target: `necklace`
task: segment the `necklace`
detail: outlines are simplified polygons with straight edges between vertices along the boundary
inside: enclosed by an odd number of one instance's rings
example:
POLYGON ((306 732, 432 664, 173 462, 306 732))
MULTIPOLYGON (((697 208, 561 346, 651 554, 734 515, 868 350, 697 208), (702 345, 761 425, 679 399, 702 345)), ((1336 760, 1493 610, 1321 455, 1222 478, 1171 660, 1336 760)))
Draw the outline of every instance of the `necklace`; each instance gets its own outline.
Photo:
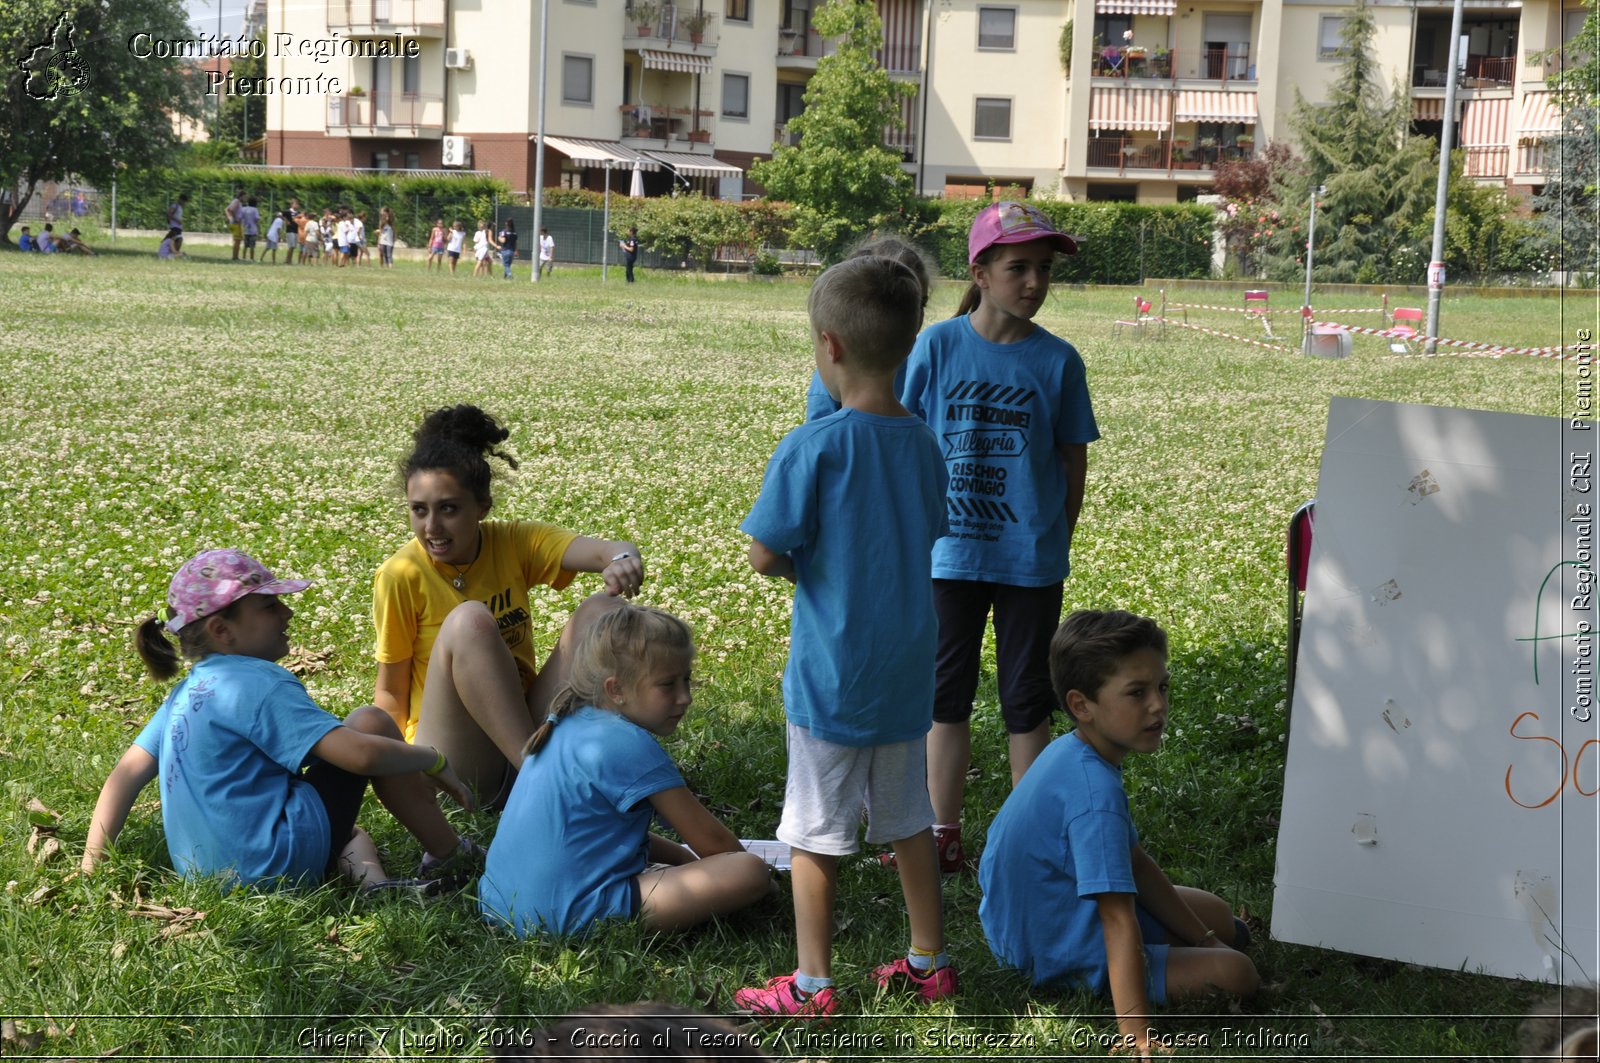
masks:
POLYGON ((452 568, 456 568, 456 575, 451 581, 452 586, 459 591, 464 589, 468 572, 472 566, 476 559, 475 557, 474 562, 470 562, 464 568, 450 563, 452 568))

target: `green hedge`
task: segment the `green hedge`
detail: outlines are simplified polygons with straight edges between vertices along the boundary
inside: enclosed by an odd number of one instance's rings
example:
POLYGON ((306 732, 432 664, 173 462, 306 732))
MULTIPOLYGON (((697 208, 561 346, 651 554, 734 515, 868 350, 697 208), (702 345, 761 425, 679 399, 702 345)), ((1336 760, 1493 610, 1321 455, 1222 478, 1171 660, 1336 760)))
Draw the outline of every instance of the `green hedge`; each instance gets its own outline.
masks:
MULTIPOLYGON (((1123 203, 1084 203, 1034 199, 1029 202, 1044 212, 1062 230, 1079 238, 1080 250, 1077 256, 1058 256, 1054 282, 1123 285, 1138 284, 1151 275, 1173 278, 1204 278, 1210 276, 1214 210, 1197 204, 1158 206, 1123 203)), ((935 219, 914 235, 934 256, 942 273, 951 278, 967 278, 967 235, 973 219, 985 203, 980 200, 940 201, 935 219)))
POLYGON ((501 180, 472 176, 341 175, 206 168, 160 170, 118 180, 116 225, 127 228, 165 230, 167 206, 182 192, 190 196, 184 215, 184 229, 193 232, 220 232, 225 230, 224 210, 236 189, 257 198, 264 233, 272 213, 285 207, 291 197, 297 198, 305 209, 319 211, 330 206, 367 212, 368 229, 374 240, 379 209, 388 205, 395 213, 398 239, 409 246, 422 246, 434 217, 444 217, 446 226, 459 216, 470 232, 477 218, 494 220, 496 201, 509 195, 509 186, 501 180))

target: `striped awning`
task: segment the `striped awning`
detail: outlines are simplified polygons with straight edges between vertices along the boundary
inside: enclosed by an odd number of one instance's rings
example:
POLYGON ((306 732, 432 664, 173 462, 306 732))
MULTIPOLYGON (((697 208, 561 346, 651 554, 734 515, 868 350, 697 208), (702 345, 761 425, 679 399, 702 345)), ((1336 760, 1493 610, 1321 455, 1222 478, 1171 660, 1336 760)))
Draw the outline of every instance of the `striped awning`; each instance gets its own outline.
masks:
POLYGON ((1534 137, 1559 133, 1562 127, 1562 117, 1553 95, 1548 92, 1528 92, 1524 96, 1518 131, 1522 137, 1534 137))
POLYGON ((1212 122, 1256 124, 1258 120, 1257 93, 1252 91, 1198 90, 1180 90, 1177 94, 1174 117, 1177 122, 1212 122))
POLYGON ((645 49, 640 52, 644 68, 682 73, 701 74, 709 73, 711 66, 711 57, 692 54, 645 49))
MULTIPOLYGON (((655 171, 659 169, 658 164, 617 141, 545 136, 545 145, 567 156, 572 162, 583 168, 595 167, 605 169, 632 169, 635 165, 644 170, 655 171)), ((538 140, 535 134, 529 140, 538 140)))
POLYGON ((1444 113, 1444 100, 1440 97, 1414 97, 1412 101, 1413 106, 1412 120, 1419 122, 1442 122, 1444 113))
POLYGON ((1170 92, 1166 90, 1098 86, 1091 89, 1089 127, 1093 130, 1165 131, 1171 128, 1170 92))
POLYGON ((731 177, 742 176, 744 171, 738 167, 708 155, 700 155, 688 153, 648 150, 642 154, 677 172, 680 176, 731 177))
POLYGON ((1095 13, 1099 15, 1121 15, 1172 16, 1176 10, 1176 0, 1096 0, 1095 13))
POLYGON ((1464 148, 1481 147, 1501 147, 1509 145, 1509 118, 1512 101, 1509 97, 1489 99, 1474 99, 1466 102, 1461 125, 1460 146, 1464 148))

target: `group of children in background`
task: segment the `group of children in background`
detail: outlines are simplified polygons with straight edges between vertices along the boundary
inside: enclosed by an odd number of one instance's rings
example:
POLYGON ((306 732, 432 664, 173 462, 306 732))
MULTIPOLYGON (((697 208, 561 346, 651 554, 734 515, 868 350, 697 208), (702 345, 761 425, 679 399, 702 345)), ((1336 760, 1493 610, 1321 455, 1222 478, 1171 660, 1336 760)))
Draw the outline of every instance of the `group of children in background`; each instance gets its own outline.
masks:
MULTIPOLYGON (((519 238, 514 219, 508 216, 496 235, 487 220, 478 219, 473 237, 474 276, 489 276, 492 271, 492 259, 495 254, 500 257, 504 279, 512 280, 512 266, 515 261, 519 238)), ((447 261, 451 274, 456 273, 458 262, 465 251, 466 233, 464 220, 456 219, 447 230, 442 218, 435 219, 428 235, 426 265, 428 269, 438 268, 442 271, 447 261)), ((546 227, 541 227, 538 244, 539 248, 538 267, 542 274, 553 272, 554 242, 546 227)))
MULTIPOLYGON (((789 770, 777 837, 791 848, 797 968, 734 994, 734 1004, 755 1015, 824 1019, 839 1008, 831 970, 839 858, 858 851, 861 828, 898 874, 910 926, 907 952, 873 969, 875 983, 933 1003, 959 991, 946 946, 939 875, 971 870, 959 824, 981 647, 991 614, 1014 788, 990 828, 979 868, 981 922, 996 959, 1036 982, 1082 985, 1111 997, 1129 1050, 1152 1051, 1149 1005, 1208 990, 1247 996, 1258 984, 1245 926, 1216 895, 1173 885, 1139 845, 1120 777, 1125 756, 1158 749, 1168 720, 1167 637, 1153 621, 1112 610, 1059 614, 1086 479, 1087 445, 1098 437, 1081 357, 1037 324, 1055 257, 1077 245, 1028 204, 999 203, 980 211, 968 237, 971 285, 956 318, 922 329, 930 273, 919 251, 896 238, 881 240, 820 275, 808 300, 816 368, 806 422, 779 443, 745 522, 752 568, 795 585, 788 663, 782 681, 789 770), (1076 729, 1051 742, 1051 717, 1064 710, 1076 729)), ((379 572, 374 608, 379 630, 378 705, 339 721, 312 706, 299 682, 272 662, 288 651, 283 595, 305 589, 230 551, 210 551, 186 563, 169 589, 167 625, 196 664, 112 773, 96 807, 84 864, 91 869, 117 834, 140 787, 159 776, 170 850, 178 870, 257 881, 337 870, 369 890, 391 882, 353 818, 366 782, 425 847, 424 870, 475 852, 439 815, 433 791, 503 809, 477 891, 483 917, 518 934, 582 935, 604 918, 636 918, 659 930, 679 929, 757 902, 771 891, 767 866, 700 804, 657 739, 674 733, 691 705, 692 634, 675 616, 623 602, 644 580, 638 549, 524 522, 490 522, 486 454, 515 464, 499 445, 508 432, 473 406, 430 415, 404 468, 414 540, 379 572), (607 600, 579 608, 543 669, 499 640, 516 619, 491 613, 503 583, 564 585, 577 570, 603 573, 607 600), (306 819, 332 826, 299 839, 261 837, 263 854, 243 851, 253 833, 215 795, 219 779, 241 775, 289 792, 306 819), (683 845, 649 832, 657 817, 678 833, 683 845), (466 413, 489 428, 449 429, 466 413)), ((176 669, 154 619, 141 628, 140 652, 160 675, 176 669)), ((430 262, 465 243, 461 222, 445 238, 441 220, 430 237, 430 262)))
POLYGON ((80 230, 75 227, 66 235, 60 235, 55 232, 53 223, 46 222, 37 237, 32 233, 30 224, 21 226, 17 250, 25 252, 58 253, 72 253, 92 256, 96 253, 82 240, 80 230))

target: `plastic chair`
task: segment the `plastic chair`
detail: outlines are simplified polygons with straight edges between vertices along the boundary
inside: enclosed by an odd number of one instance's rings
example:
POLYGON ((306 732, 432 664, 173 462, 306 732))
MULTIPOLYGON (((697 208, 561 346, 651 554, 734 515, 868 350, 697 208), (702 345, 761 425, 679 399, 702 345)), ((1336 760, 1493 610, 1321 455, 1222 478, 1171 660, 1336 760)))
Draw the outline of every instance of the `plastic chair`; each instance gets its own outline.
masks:
POLYGON ((1131 320, 1119 319, 1114 322, 1113 331, 1114 336, 1119 336, 1123 327, 1131 327, 1138 338, 1145 338, 1146 330, 1153 327, 1159 329, 1163 326, 1161 321, 1151 318, 1152 303, 1141 295, 1134 295, 1135 312, 1131 320))
POLYGON ((1413 341, 1422 334, 1425 318, 1423 309, 1418 308, 1395 307, 1392 314, 1391 325, 1387 333, 1392 340, 1390 347, 1394 353, 1410 353, 1413 341))
POLYGON ((1287 697, 1285 705, 1286 737, 1289 729, 1289 718, 1292 711, 1298 649, 1300 638, 1302 614, 1302 596, 1306 589, 1314 526, 1315 498, 1304 503, 1295 511, 1288 524, 1287 535, 1286 568, 1288 579, 1288 600, 1287 697))
POLYGON ((1244 294, 1245 309, 1247 313, 1259 315, 1262 326, 1268 337, 1276 338, 1273 334, 1267 308, 1269 293, 1265 290, 1247 290, 1244 294))

